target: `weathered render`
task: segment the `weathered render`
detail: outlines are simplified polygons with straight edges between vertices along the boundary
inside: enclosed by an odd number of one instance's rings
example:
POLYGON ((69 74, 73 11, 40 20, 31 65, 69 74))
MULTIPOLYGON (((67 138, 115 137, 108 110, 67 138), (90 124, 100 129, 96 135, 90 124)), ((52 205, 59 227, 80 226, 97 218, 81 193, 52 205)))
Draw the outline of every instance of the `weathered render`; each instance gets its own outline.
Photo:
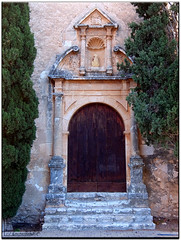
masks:
MULTIPOLYGON (((127 214, 127 220, 140 222, 145 220, 149 222, 148 226, 132 225, 128 222, 127 229, 135 228, 154 228, 152 221, 152 216, 174 218, 178 217, 178 170, 177 161, 168 157, 165 162, 164 155, 160 155, 151 147, 146 146, 137 130, 134 115, 127 103, 126 98, 131 88, 136 87, 130 75, 121 76, 117 69, 117 62, 121 63, 125 57, 131 62, 133 61, 125 56, 124 47, 124 40, 128 37, 130 32, 128 26, 130 22, 139 20, 134 8, 129 2, 83 2, 79 3, 73 2, 30 2, 30 23, 31 29, 34 34, 37 51, 32 78, 39 101, 39 117, 36 121, 37 135, 32 148, 31 161, 27 168, 29 172, 22 204, 13 222, 36 224, 43 220, 46 211, 45 221, 48 229, 48 221, 56 223, 56 215, 68 211, 73 211, 74 204, 76 205, 74 210, 81 214, 76 207, 82 206, 71 201, 89 198, 88 205, 97 198, 101 198, 103 207, 106 201, 110 201, 110 206, 114 198, 121 201, 113 204, 124 206, 123 200, 127 206, 127 210, 131 215, 127 214), (107 104, 117 111, 123 119, 125 126, 126 176, 127 192, 113 195, 106 194, 81 195, 72 193, 67 194, 67 178, 69 122, 76 111, 85 105, 96 102, 107 104), (140 208, 141 215, 135 210, 135 206, 140 208), (67 204, 67 210, 62 206, 67 204), (139 206, 138 202, 143 204, 139 206)), ((121 222, 125 215, 120 208, 120 217, 114 218, 116 228, 122 227, 116 222, 121 222)), ((112 208, 102 208, 102 211, 112 211, 112 208)), ((67 219, 65 215, 65 224, 67 224, 67 219)), ((123 224, 122 229, 126 229, 123 224)))

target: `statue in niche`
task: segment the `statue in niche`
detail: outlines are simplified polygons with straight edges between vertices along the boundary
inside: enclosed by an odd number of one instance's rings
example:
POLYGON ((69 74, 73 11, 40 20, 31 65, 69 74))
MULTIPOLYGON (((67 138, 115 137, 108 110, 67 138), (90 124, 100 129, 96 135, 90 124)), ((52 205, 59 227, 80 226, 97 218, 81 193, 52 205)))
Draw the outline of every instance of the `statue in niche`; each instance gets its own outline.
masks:
POLYGON ((100 66, 99 61, 98 55, 96 54, 94 54, 92 60, 92 67, 99 67, 100 66))

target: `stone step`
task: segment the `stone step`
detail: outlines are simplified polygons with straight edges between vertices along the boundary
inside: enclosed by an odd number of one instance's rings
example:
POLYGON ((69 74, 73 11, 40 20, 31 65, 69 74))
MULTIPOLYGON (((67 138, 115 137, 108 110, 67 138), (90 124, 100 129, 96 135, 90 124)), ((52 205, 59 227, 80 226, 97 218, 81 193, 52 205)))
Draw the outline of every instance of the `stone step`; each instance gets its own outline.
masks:
POLYGON ((97 207, 93 206, 95 207, 85 208, 87 207, 82 208, 68 207, 56 208, 50 207, 52 208, 46 208, 45 210, 45 214, 48 215, 56 215, 75 214, 102 214, 100 213, 107 214, 131 214, 144 215, 151 214, 151 212, 150 208, 123 208, 119 207, 117 208, 113 208, 109 206, 105 207, 97 207))
POLYGON ((115 200, 105 201, 106 200, 98 201, 90 201, 74 200, 66 200, 65 202, 65 206, 68 207, 77 207, 81 208, 88 207, 126 207, 130 206, 131 202, 131 200, 125 199, 127 200, 113 201, 115 200))
POLYGON ((60 215, 62 216, 57 215, 45 216, 44 220, 46 223, 67 224, 75 223, 86 224, 99 224, 100 222, 103 223, 134 223, 134 222, 138 223, 147 222, 151 222, 153 219, 154 218, 150 215, 145 215, 127 214, 128 215, 122 214, 117 215, 113 214, 96 214, 92 215, 88 214, 86 215, 60 215))
POLYGON ((114 193, 100 192, 86 192, 88 193, 82 192, 74 192, 72 193, 67 193, 67 199, 80 200, 95 200, 93 201, 100 200, 120 200, 127 199, 127 193, 118 193, 112 192, 114 193))
POLYGON ((151 215, 151 211, 148 205, 148 201, 144 199, 127 199, 127 194, 119 193, 114 194, 106 193, 68 193, 65 201, 63 207, 50 206, 45 209, 45 213, 43 229, 75 230, 92 229, 112 230, 141 229, 154 229, 153 218, 151 215))
POLYGON ((105 200, 104 198, 100 199, 96 198, 97 199, 91 198, 93 199, 85 199, 87 198, 80 200, 70 199, 66 199, 65 202, 65 206, 68 207, 95 207, 93 206, 102 207, 100 206, 104 207, 108 206, 117 207, 136 207, 143 208, 148 207, 148 201, 143 199, 136 200, 136 201, 133 199, 127 199, 117 200, 111 199, 105 200))
POLYGON ((113 230, 130 230, 149 229, 155 229, 155 224, 151 222, 147 223, 122 223, 118 222, 120 223, 102 223, 90 224, 92 223, 87 224, 75 223, 63 224, 45 223, 43 226, 43 230, 64 230, 68 231, 75 230, 113 230))

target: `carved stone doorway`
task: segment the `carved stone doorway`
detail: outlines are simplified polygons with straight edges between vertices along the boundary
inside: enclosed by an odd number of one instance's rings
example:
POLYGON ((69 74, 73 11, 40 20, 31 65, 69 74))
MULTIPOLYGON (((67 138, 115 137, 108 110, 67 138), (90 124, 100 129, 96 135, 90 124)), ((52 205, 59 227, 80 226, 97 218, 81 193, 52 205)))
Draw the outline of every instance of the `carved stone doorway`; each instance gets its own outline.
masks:
POLYGON ((77 111, 72 118, 69 125, 68 154, 68 192, 126 192, 126 174, 125 151, 125 145, 124 126, 123 121, 119 114, 112 108, 107 105, 99 103, 94 103, 92 104, 88 104, 77 111))

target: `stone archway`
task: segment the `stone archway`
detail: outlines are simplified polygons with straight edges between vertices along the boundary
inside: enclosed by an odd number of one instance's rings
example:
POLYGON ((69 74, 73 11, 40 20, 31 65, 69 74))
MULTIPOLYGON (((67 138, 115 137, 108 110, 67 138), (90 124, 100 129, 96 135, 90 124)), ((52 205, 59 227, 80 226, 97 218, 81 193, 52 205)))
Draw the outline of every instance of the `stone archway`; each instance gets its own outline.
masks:
MULTIPOLYGON (((87 224, 83 215, 85 211, 80 208, 89 206, 91 210, 91 214, 88 218, 88 224, 92 216, 96 223, 96 227, 100 219, 97 215, 97 210, 102 214, 106 209, 96 209, 100 206, 98 201, 97 195, 101 196, 103 206, 107 207, 112 200, 112 196, 118 196, 115 207, 111 207, 111 211, 121 206, 125 207, 125 200, 129 210, 134 213, 134 206, 138 207, 142 211, 142 206, 147 207, 147 200, 148 196, 145 186, 142 181, 142 173, 143 161, 139 154, 139 146, 137 130, 133 112, 127 103, 126 98, 130 92, 136 85, 129 74, 120 75, 117 70, 116 63, 120 63, 125 59, 132 62, 123 52, 119 46, 113 46, 118 24, 112 20, 108 16, 98 9, 94 9, 77 23, 73 26, 77 33, 79 46, 73 46, 68 49, 62 54, 57 56, 56 60, 49 73, 49 78, 53 86, 53 112, 52 157, 49 164, 50 170, 50 183, 46 197, 47 201, 47 210, 53 208, 57 214, 60 210, 60 215, 64 212, 69 216, 64 218, 65 222, 61 219, 60 227, 69 225, 70 229, 75 226, 85 228, 87 224), (94 122, 92 116, 87 123, 86 117, 92 112, 88 108, 83 114, 84 118, 80 120, 80 127, 76 128, 79 116, 78 114, 85 106, 90 104, 106 105, 107 109, 111 109, 114 121, 110 124, 113 130, 106 128, 107 123, 105 120, 107 116, 99 116, 94 122), (112 172, 107 170, 109 166, 109 161, 103 162, 111 156, 106 153, 107 149, 107 143, 103 144, 106 137, 112 138, 109 142, 112 153, 116 155, 115 159, 116 164, 110 169, 114 172, 105 182, 99 178, 102 174, 107 177, 106 174, 112 172), (85 184, 89 183, 88 192, 78 192, 67 192, 67 175, 68 177, 68 191, 69 191, 69 178, 71 185, 76 180, 79 185, 81 181, 85 184), (67 170, 70 159, 75 157, 76 161, 73 160, 73 164, 78 164, 78 159, 83 158, 81 167, 85 172, 78 171, 74 173, 71 168, 67 170), (74 138, 71 141, 72 128, 78 141, 79 135, 82 142, 88 144, 86 147, 80 145, 74 146, 74 138), (96 134, 101 137, 100 142, 95 142, 92 146, 86 138, 92 138, 92 143, 96 138, 96 134), (72 145, 71 149, 75 148, 80 150, 74 150, 72 154, 68 153, 68 138, 72 145), (114 141, 110 141, 116 137, 120 138, 116 147, 118 154, 114 150, 114 141), (77 226, 74 216, 75 211, 79 211, 79 217, 77 226), (85 128, 89 128, 86 123, 97 125, 99 127, 90 126, 91 131, 86 132, 85 128), (124 186, 121 190, 115 187, 117 183, 124 186), (90 189, 90 184, 96 184, 96 189, 90 189), (110 190, 115 193, 108 192, 111 184, 115 186, 110 190), (119 159, 123 158, 123 164, 119 165, 119 159), (98 166, 99 170, 104 167, 106 170, 96 171, 98 166), (101 183, 105 190, 98 188, 101 183), (118 171, 123 165, 124 171, 118 171), (81 132, 82 125, 84 128, 83 135, 81 132), (90 164, 91 172, 87 172, 90 164), (91 179, 82 178, 86 175, 91 179), (100 119, 103 124, 97 124, 100 119), (118 148, 121 144, 125 148, 118 148), (120 137, 118 129, 121 129, 120 137), (79 155, 76 151, 82 151, 79 155), (104 131, 100 130, 103 125, 104 131), (89 159, 88 153, 92 154, 89 159), (73 125, 71 119, 75 120, 73 125), (89 162, 87 166, 83 163, 89 162), (91 162, 93 157, 95 162, 91 162), (77 206, 77 201, 81 204, 77 206), (70 219, 69 224, 66 219, 70 219), (90 202, 86 201, 91 198, 90 202), (101 191, 105 191, 102 195, 101 191), (94 148, 99 150, 94 151, 94 148)), ((135 217, 128 214, 128 230, 140 225, 140 218, 135 224, 135 217)), ((57 217, 52 218, 48 212, 44 228, 48 228, 50 222, 57 217)), ((110 225, 110 229, 113 229, 114 219, 114 211, 108 217, 110 225)), ((148 219, 149 227, 153 228, 154 226, 147 213, 148 219)), ((83 191, 77 187, 72 191, 83 191)), ((114 164, 114 157, 112 157, 110 162, 114 164)), ((118 226, 121 227, 121 221, 118 226)), ((146 224, 143 228, 147 228, 146 224)), ((104 227, 104 224, 99 227, 104 227)))
POLYGON ((68 187, 67 185, 68 192, 126 192, 126 173, 125 150, 125 141, 124 130, 125 130, 123 121, 121 117, 114 109, 107 105, 100 103, 92 103, 82 107, 75 113, 70 121, 69 126, 68 149, 68 187))

